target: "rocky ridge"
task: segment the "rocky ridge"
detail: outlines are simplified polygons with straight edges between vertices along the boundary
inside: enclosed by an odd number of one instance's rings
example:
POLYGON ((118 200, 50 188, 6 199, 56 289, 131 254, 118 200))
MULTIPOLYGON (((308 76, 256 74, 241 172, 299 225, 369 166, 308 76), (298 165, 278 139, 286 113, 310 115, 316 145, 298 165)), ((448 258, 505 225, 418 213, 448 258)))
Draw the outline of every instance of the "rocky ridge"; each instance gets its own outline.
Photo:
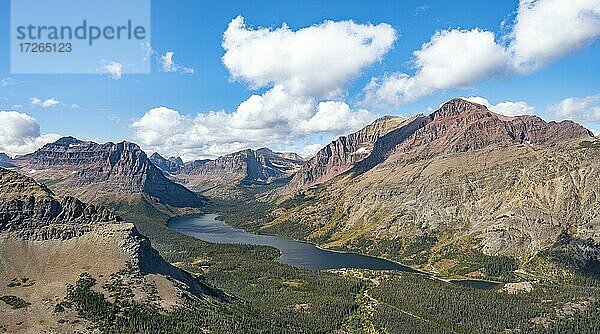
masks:
POLYGON ((65 239, 82 235, 92 229, 95 223, 120 222, 121 218, 104 207, 85 204, 73 197, 56 198, 52 192, 46 187, 33 182, 30 178, 21 175, 16 172, 0 168, 0 197, 2 201, 0 205, 0 232, 9 232, 23 239, 32 240, 65 239))
POLYGON ((393 151, 403 155, 403 159, 421 159, 440 154, 447 154, 475 150, 501 142, 510 142, 531 145, 548 144, 582 136, 593 136, 590 131, 572 121, 554 122, 546 122, 536 116, 508 117, 491 112, 485 106, 457 98, 449 101, 428 116, 421 115, 405 118, 387 116, 379 119, 357 132, 341 137, 324 147, 297 172, 290 183, 290 189, 297 189, 325 182, 351 169, 361 172, 374 166, 386 159, 393 151))
POLYGON ((52 188, 56 188, 86 200, 96 202, 130 202, 132 198, 138 197, 174 207, 200 207, 204 201, 202 197, 171 181, 154 165, 138 145, 128 142, 98 144, 90 141, 81 141, 72 137, 64 137, 53 143, 48 144, 33 153, 18 158, 12 161, 23 173, 50 184, 52 188))
POLYGON ((575 239, 600 241, 600 196, 600 156, 591 131, 573 122, 546 122, 536 116, 507 117, 493 113, 483 106, 460 99, 453 99, 428 116, 418 115, 378 137, 373 144, 371 153, 325 183, 308 183, 280 198, 274 221, 264 228, 280 231, 304 231, 304 239, 328 246, 364 251, 443 270, 471 261, 478 254, 511 256, 526 260, 551 246, 566 232, 575 239), (423 250, 412 254, 413 247, 423 250))
POLYGON ((213 160, 197 160, 180 164, 177 158, 165 159, 157 153, 153 154, 151 158, 155 165, 159 166, 165 174, 175 181, 179 182, 189 188, 203 190, 230 188, 240 185, 260 185, 269 184, 277 180, 289 177, 295 173, 304 162, 302 158, 296 154, 275 152, 267 148, 263 148, 256 150, 248 149, 223 156, 213 160))
POLYGON ((291 180, 288 188, 295 189, 322 183, 346 171, 362 160, 371 155, 375 144, 378 139, 397 128, 401 127, 414 121, 414 118, 406 118, 390 116, 386 116, 378 119, 369 125, 358 131, 347 136, 340 137, 323 148, 313 157, 306 162, 298 171, 291 180))

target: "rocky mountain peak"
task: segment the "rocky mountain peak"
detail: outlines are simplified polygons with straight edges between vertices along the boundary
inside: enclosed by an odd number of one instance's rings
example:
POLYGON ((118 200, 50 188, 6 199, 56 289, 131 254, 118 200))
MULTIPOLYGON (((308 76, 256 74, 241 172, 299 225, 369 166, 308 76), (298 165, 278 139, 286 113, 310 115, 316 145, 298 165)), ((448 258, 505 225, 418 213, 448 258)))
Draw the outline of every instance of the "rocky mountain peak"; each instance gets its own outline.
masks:
POLYGON ((266 147, 265 147, 257 149, 258 150, 254 151, 256 156, 263 156, 271 158, 281 158, 295 161, 300 165, 304 163, 305 159, 293 152, 276 152, 266 147))
POLYGON ((264 148, 260 148, 256 150, 256 153, 259 154, 270 154, 275 153, 272 150, 266 147, 262 147, 264 148))
POLYGON ((183 166, 184 163, 181 157, 171 157, 167 160, 170 162, 179 166, 183 166))
POLYGON ((537 116, 532 115, 512 116, 505 116, 489 111, 485 106, 457 98, 445 103, 428 117, 428 121, 420 127, 409 137, 397 142, 393 149, 396 159, 405 160, 421 159, 438 154, 446 154, 471 151, 502 143, 506 145, 527 145, 531 148, 541 146, 552 145, 557 142, 582 137, 588 137, 592 134, 581 125, 568 121, 558 122, 547 122, 537 116))
POLYGON ((55 146, 62 146, 67 147, 71 145, 83 143, 83 142, 74 137, 70 136, 65 136, 67 137, 63 137, 52 143, 46 145, 55 146))
POLYGON ((371 154, 377 140, 386 135, 407 122, 408 118, 393 116, 385 116, 376 120, 358 131, 345 136, 340 137, 323 148, 313 157, 307 161, 305 165, 296 173, 290 183, 289 187, 294 188, 298 188, 324 182, 348 170, 371 154))
POLYGON ((211 195, 218 196, 225 193, 229 194, 231 189, 240 184, 250 185, 255 184, 268 184, 278 179, 289 177, 300 168, 305 161, 295 153, 285 153, 275 152, 266 147, 255 150, 246 149, 219 157, 213 160, 203 159, 186 162, 180 165, 177 159, 165 159, 159 155, 153 155, 150 160, 171 179, 193 189, 212 189, 211 195))
POLYGON ((160 155, 160 154, 156 152, 151 155, 149 159, 154 165, 164 172, 171 174, 176 174, 182 168, 184 164, 183 160, 179 157, 171 157, 167 159, 160 155))
POLYGON ((35 152, 15 159, 14 164, 20 168, 23 172, 40 179, 60 181, 54 186, 63 188, 82 198, 90 201, 102 197, 109 202, 114 198, 120 198, 124 196, 145 196, 162 203, 177 207, 195 207, 201 205, 203 201, 200 197, 184 187, 169 180, 162 173, 150 160, 145 153, 137 144, 125 141, 116 144, 111 142, 100 144, 89 141, 81 141, 71 137, 64 137, 53 143, 46 145, 35 152))
POLYGON ((427 117, 421 114, 410 118, 387 116, 380 118, 358 131, 347 136, 341 137, 321 149, 316 156, 309 160, 294 177, 290 183, 291 188, 303 187, 324 182, 353 168, 355 172, 362 173, 393 155, 398 160, 416 160, 443 153, 447 154, 477 150, 490 145, 502 143, 511 144, 522 144, 531 146, 550 145, 557 142, 582 137, 591 137, 592 133, 581 125, 570 121, 554 122, 546 122, 538 116, 529 115, 508 117, 491 112, 485 106, 459 98, 455 98, 445 103, 437 110, 427 117))
POLYGON ((397 116, 384 116, 377 119, 370 124, 361 129, 354 133, 347 136, 349 137, 353 136, 360 137, 366 141, 371 141, 382 136, 384 134, 397 127, 404 122, 408 118, 397 116))
POLYGON ((464 99, 460 98, 455 98, 445 103, 437 110, 430 115, 430 118, 434 120, 438 118, 457 116, 473 112, 482 111, 488 111, 487 107, 483 105, 468 101, 464 99))

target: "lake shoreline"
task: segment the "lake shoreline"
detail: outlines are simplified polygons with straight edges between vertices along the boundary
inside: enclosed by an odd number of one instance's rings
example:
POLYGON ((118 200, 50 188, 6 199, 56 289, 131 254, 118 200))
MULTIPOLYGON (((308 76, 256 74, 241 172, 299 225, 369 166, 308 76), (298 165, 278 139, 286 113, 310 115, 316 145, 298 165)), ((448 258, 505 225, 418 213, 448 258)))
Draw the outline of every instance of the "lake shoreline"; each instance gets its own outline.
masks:
POLYGON ((211 243, 265 246, 277 249, 280 254, 278 262, 296 267, 314 270, 347 269, 372 270, 390 270, 423 275, 451 284, 464 285, 479 289, 488 289, 498 287, 502 282, 478 279, 448 278, 436 276, 436 273, 417 269, 389 259, 350 251, 328 249, 309 242, 276 235, 264 234, 249 232, 241 228, 229 225, 221 219, 219 213, 201 213, 173 217, 166 222, 167 227, 183 234, 211 243))

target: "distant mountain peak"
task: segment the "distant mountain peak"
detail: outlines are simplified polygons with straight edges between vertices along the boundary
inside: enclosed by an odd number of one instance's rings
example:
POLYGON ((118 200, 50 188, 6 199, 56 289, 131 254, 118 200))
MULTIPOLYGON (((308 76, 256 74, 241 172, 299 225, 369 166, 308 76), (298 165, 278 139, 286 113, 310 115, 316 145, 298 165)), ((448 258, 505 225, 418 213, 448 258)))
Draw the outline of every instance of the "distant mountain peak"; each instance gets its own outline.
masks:
POLYGON ((247 149, 224 155, 213 160, 206 159, 190 161, 183 163, 180 158, 173 158, 166 159, 158 154, 153 154, 150 158, 153 164, 163 171, 165 175, 174 180, 194 189, 210 189, 212 195, 218 197, 239 185, 268 184, 274 181, 289 177, 297 171, 305 161, 295 153, 286 153, 276 152, 266 147, 255 150, 247 149))
POLYGON ((119 202, 121 198, 141 196, 165 204, 175 207, 200 207, 203 203, 204 199, 186 188, 167 179, 137 144, 125 141, 116 144, 111 142, 100 144, 89 141, 81 141, 73 137, 64 137, 54 143, 46 145, 33 153, 14 159, 13 163, 25 172, 30 173, 36 177, 47 179, 57 179, 56 187, 61 187, 70 191, 74 194, 88 200, 96 200, 101 196, 108 201, 119 202))
POLYGON ((184 163, 181 157, 169 157, 168 160, 169 161, 176 164, 180 166, 183 166, 184 163))
POLYGON ((9 168, 15 167, 12 164, 12 158, 2 152, 0 152, 0 167, 9 168))
POLYGON ((472 112, 483 111, 489 111, 486 106, 477 103, 471 102, 461 98, 454 98, 445 103, 438 109, 431 114, 430 117, 432 120, 437 118, 457 116, 463 114, 472 112))
POLYGON ((67 146, 79 143, 83 142, 74 137, 70 136, 65 136, 67 137, 63 137, 52 143, 51 142, 52 145, 61 146, 67 146))
POLYGON ((257 149, 256 152, 259 153, 272 153, 274 152, 270 149, 266 147, 264 147, 257 149))
POLYGON ((375 124, 388 122, 392 120, 401 119, 403 118, 401 116, 389 115, 385 115, 378 118, 371 123, 371 125, 375 124))
POLYGON ((171 174, 176 174, 181 168, 184 164, 183 160, 179 157, 171 157, 167 159, 162 156, 159 153, 155 152, 149 158, 152 163, 162 171, 171 174))
POLYGON ((410 118, 395 116, 384 116, 377 119, 370 124, 359 130, 346 136, 342 136, 325 146, 314 156, 305 163, 302 167, 294 176, 290 182, 289 187, 293 189, 325 182, 338 175, 343 173, 348 170, 371 154, 378 139, 385 136, 396 129, 411 122, 414 118, 410 118))

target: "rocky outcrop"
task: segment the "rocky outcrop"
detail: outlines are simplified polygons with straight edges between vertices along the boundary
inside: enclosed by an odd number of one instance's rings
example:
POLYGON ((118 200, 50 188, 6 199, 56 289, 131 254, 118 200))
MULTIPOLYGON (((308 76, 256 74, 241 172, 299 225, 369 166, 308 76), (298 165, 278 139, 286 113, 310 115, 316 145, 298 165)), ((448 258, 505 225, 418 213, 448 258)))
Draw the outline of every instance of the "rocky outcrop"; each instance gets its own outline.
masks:
POLYGON ((36 183, 31 179, 15 172, 0 168, 0 219, 0 232, 12 232, 22 238, 30 240, 65 239, 78 236, 92 229, 93 225, 98 223, 117 222, 121 221, 120 217, 104 207, 86 204, 73 197, 56 198, 49 189, 36 183))
POLYGON ((176 207, 200 207, 203 203, 203 198, 182 186, 171 181, 152 163, 138 145, 128 142, 98 144, 90 141, 81 141, 72 137, 64 137, 55 142, 44 146, 35 152, 18 158, 14 162, 22 172, 40 180, 49 181, 55 187, 87 200, 94 201, 99 198, 104 198, 106 202, 111 202, 111 198, 126 198, 132 195, 139 195, 160 203, 176 207))
POLYGON ((295 189, 312 185, 324 182, 348 170, 360 161, 371 155, 376 142, 380 138, 395 129, 411 123, 414 119, 386 116, 376 120, 371 124, 360 130, 347 136, 340 137, 323 148, 302 167, 294 176, 289 184, 288 188, 295 189))
POLYGON ((268 184, 276 180, 289 177, 295 173, 305 161, 295 153, 284 153, 274 152, 266 147, 256 150, 248 149, 220 157, 214 160, 197 160, 185 163, 175 168, 170 160, 176 160, 172 158, 167 160, 157 154, 153 157, 157 162, 157 166, 161 166, 166 175, 190 188, 203 189, 217 187, 233 187, 241 184, 245 185, 268 184))
POLYGON ((76 198, 68 196, 62 197, 57 196, 45 186, 38 183, 33 179, 22 175, 15 171, 0 168, 0 239, 7 237, 31 241, 62 240, 67 240, 80 237, 87 233, 92 233, 99 237, 111 239, 117 238, 120 249, 128 256, 128 263, 132 264, 143 273, 157 273, 167 275, 183 281, 193 288, 193 280, 186 274, 166 263, 151 246, 149 239, 139 233, 133 224, 124 222, 117 214, 104 207, 85 203, 76 198))

